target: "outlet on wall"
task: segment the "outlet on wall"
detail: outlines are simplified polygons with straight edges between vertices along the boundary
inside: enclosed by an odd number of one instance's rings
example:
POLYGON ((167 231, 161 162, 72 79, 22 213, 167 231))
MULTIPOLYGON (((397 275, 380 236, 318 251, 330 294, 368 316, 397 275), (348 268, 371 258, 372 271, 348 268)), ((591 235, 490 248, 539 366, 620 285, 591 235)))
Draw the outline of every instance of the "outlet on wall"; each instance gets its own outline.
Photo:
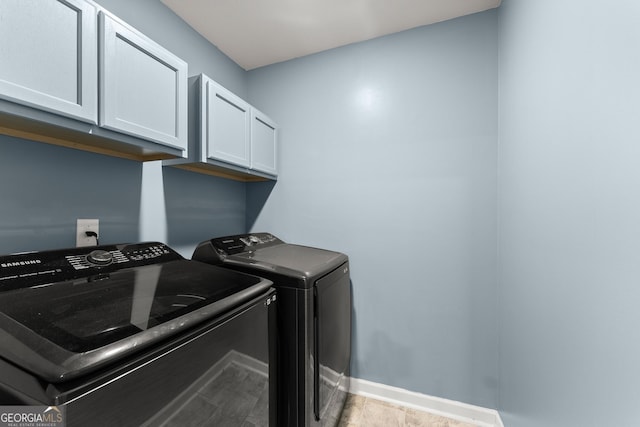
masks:
POLYGON ((85 232, 94 232, 99 237, 99 219, 77 219, 76 238, 76 247, 93 246, 97 245, 98 241, 98 238, 94 236, 87 236, 85 232))

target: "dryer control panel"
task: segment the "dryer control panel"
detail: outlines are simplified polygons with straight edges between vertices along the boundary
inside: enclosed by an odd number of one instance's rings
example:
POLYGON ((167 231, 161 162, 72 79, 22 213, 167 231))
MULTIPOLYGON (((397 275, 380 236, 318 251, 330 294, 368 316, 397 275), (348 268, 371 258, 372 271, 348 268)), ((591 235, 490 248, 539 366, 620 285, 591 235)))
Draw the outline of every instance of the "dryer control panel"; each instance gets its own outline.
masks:
POLYGON ((253 233, 251 234, 245 234, 216 238, 200 243, 196 249, 192 258, 210 263, 221 263, 227 256, 241 253, 254 251, 254 250, 285 243, 270 233, 253 233))
POLYGON ((243 252, 247 252, 255 249, 284 243, 281 240, 269 233, 254 233, 252 234, 240 235, 217 238, 211 240, 212 245, 218 250, 223 251, 225 255, 230 255, 243 252))

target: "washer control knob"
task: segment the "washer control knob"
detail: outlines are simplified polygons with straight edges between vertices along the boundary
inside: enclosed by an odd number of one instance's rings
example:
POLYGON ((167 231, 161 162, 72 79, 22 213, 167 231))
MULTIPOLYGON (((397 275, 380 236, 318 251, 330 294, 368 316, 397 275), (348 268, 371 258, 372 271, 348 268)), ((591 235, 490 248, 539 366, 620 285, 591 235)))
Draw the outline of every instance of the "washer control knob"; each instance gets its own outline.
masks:
POLYGON ((87 257, 87 259, 90 263, 98 265, 106 265, 111 264, 113 260, 113 256, 110 252, 102 250, 95 250, 90 253, 87 257))

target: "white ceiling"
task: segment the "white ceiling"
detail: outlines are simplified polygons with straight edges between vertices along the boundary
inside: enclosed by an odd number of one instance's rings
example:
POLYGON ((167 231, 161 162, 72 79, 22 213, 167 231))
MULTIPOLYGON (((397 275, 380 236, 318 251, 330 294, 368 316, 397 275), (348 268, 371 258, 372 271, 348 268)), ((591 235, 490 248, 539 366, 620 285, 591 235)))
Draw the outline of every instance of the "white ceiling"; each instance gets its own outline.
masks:
POLYGON ((498 7, 501 0, 160 0, 192 27, 247 71, 255 68, 377 37, 498 7))

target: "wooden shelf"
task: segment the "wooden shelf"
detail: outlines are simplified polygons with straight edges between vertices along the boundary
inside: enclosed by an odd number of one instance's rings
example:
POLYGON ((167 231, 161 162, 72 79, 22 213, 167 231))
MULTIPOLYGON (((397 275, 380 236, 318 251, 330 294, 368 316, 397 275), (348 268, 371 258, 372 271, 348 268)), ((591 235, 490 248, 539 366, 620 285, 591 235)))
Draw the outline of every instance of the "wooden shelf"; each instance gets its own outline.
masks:
POLYGON ((127 142, 131 137, 112 132, 87 123, 74 122, 74 127, 64 127, 4 113, 0 113, 0 134, 35 141, 116 157, 139 161, 145 161, 160 160, 176 158, 176 156, 140 146, 133 145, 127 142))

